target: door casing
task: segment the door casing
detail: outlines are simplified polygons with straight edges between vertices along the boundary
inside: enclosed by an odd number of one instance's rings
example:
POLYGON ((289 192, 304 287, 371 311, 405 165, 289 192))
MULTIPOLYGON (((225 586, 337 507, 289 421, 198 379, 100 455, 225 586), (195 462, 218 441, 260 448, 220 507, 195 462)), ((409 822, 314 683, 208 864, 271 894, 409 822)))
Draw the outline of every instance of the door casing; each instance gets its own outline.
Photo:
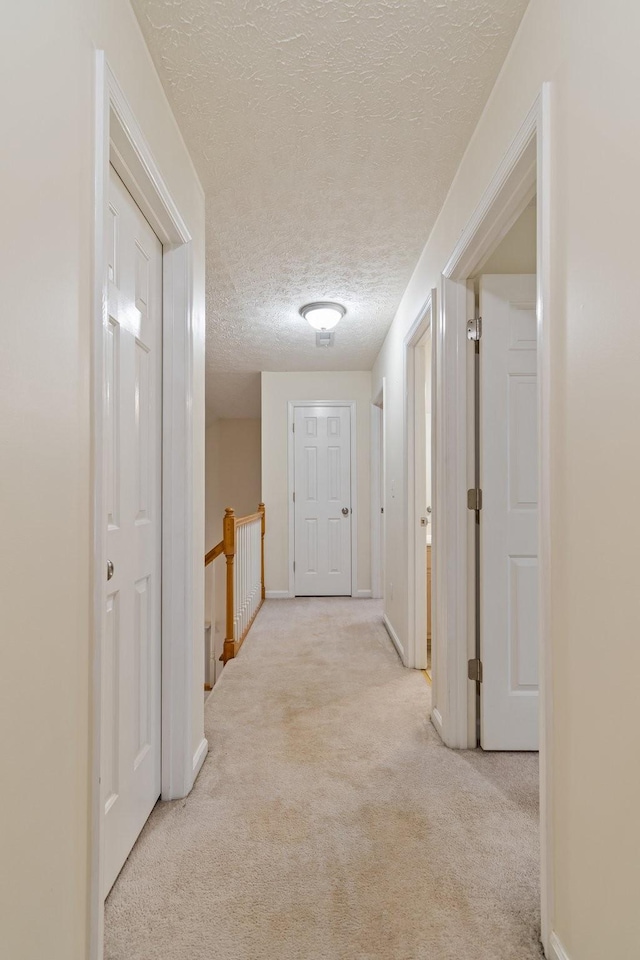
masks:
POLYGON ((473 463, 469 453, 469 355, 466 338, 466 325, 474 299, 469 300, 468 278, 480 272, 484 262, 535 194, 537 198, 537 269, 539 496, 540 766, 541 895, 542 942, 547 954, 554 917, 554 898, 552 869, 553 827, 551 814, 552 740, 552 652, 549 641, 550 607, 550 386, 549 293, 551 258, 551 84, 544 84, 452 252, 442 274, 441 307, 434 320, 434 345, 437 353, 434 430, 438 447, 433 509, 438 521, 438 550, 434 557, 434 629, 439 639, 439 682, 432 718, 446 745, 462 749, 475 746, 475 686, 467 678, 467 660, 475 654, 475 628, 472 605, 474 572, 472 527, 474 514, 466 508, 466 490, 473 485, 473 463))
POLYGON ((419 404, 420 380, 424 388, 424 379, 417 368, 416 351, 432 328, 432 318, 436 308, 437 290, 432 290, 404 339, 405 426, 406 476, 406 521, 408 614, 407 657, 406 666, 419 669, 426 668, 426 558, 424 548, 424 532, 420 538, 419 518, 426 505, 419 500, 424 499, 424 485, 428 462, 431 467, 433 482, 433 468, 431 450, 426 451, 424 403, 419 404))
POLYGON ((371 491, 371 559, 372 599, 384 599, 384 570, 385 516, 384 512, 385 500, 385 486, 384 481, 385 465, 384 461, 385 411, 384 397, 385 393, 385 378, 383 378, 381 389, 371 404, 371 469, 370 473, 371 491))
MULTIPOLYGON (((295 516, 293 499, 294 485, 294 458, 293 427, 296 407, 310 408, 316 406, 347 407, 350 411, 351 445, 350 455, 351 477, 351 504, 352 508, 351 527, 351 597, 362 596, 357 587, 357 543, 358 515, 357 490, 357 447, 356 424, 356 401, 317 400, 306 400, 302 401, 288 401, 288 417, 287 421, 288 439, 288 551, 288 597, 295 598, 295 588, 293 564, 295 557, 295 516)), ((372 595, 367 590, 367 596, 372 595)))
POLYGON ((92 484, 93 495, 92 602, 92 708, 90 919, 89 958, 100 960, 103 954, 103 929, 104 917, 101 872, 103 836, 100 791, 101 753, 101 654, 104 629, 106 550, 103 473, 104 371, 103 332, 107 302, 104 257, 108 203, 108 176, 111 163, 163 244, 162 553, 162 799, 175 799, 188 795, 209 747, 204 738, 194 754, 191 739, 193 684, 193 448, 193 333, 191 236, 157 166, 142 131, 102 51, 96 52, 95 88, 94 301, 92 336, 92 484))

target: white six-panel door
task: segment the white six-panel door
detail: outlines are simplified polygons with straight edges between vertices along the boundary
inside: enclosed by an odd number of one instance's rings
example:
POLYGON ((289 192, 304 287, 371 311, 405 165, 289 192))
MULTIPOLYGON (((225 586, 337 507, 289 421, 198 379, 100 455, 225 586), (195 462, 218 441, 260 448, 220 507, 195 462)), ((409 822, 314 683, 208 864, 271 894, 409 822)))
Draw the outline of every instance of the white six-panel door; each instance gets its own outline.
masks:
POLYGON ((108 320, 105 331, 106 392, 104 477, 108 560, 106 598, 106 624, 102 660, 102 753, 101 785, 104 820, 103 892, 107 894, 160 794, 161 723, 160 700, 161 654, 161 459, 162 368, 162 250, 160 242, 114 170, 110 169, 107 251, 108 291, 108 320))
POLYGON ((295 406, 294 411, 294 563, 295 596, 328 596, 351 595, 351 409, 344 406, 323 406, 303 407, 295 406))
POLYGON ((481 690, 481 744, 484 749, 505 750, 538 750, 538 489, 536 277, 531 275, 493 275, 480 278, 480 310, 482 321, 480 356, 480 432, 482 505, 481 518, 481 656, 483 667, 481 690))

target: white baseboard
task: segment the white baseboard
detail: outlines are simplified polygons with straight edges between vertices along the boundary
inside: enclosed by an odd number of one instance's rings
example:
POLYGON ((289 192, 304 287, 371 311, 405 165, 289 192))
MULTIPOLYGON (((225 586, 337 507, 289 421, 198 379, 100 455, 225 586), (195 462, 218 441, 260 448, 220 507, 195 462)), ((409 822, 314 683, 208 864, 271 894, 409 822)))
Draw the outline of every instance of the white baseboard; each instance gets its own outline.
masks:
POLYGON ((440 712, 437 708, 433 708, 431 715, 431 719, 432 723, 438 734, 444 743, 443 732, 443 722, 442 717, 440 712))
POLYGON ((404 665, 406 665, 406 659, 403 647, 393 627, 386 614, 383 614, 383 622, 391 640, 399 655, 404 665))
POLYGON ((354 598, 361 599, 372 599, 372 590, 357 590, 353 595, 354 598))
POLYGON ((208 752, 208 741, 204 737, 194 755, 193 760, 193 781, 194 783, 200 771, 208 752))
POLYGON ((550 938, 549 951, 549 960, 570 960, 568 955, 556 933, 552 933, 550 938))

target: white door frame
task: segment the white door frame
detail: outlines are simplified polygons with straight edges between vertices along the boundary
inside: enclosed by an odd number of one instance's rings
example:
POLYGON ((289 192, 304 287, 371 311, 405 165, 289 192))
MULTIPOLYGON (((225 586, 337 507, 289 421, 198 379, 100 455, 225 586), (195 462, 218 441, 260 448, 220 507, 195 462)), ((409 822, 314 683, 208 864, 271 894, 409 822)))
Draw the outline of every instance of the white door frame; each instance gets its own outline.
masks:
POLYGON ((432 290, 404 339, 405 431, 406 471, 406 509, 405 513, 407 554, 408 627, 407 644, 407 668, 426 669, 426 609, 425 540, 424 533, 418 525, 418 519, 426 504, 418 504, 418 492, 425 487, 427 464, 425 411, 424 402, 419 404, 417 394, 419 384, 416 376, 417 364, 416 350, 432 326, 432 316, 435 309, 437 290, 432 290), (416 437, 423 437, 422 442, 416 442, 416 437), (423 555, 422 562, 418 554, 419 550, 423 555))
POLYGON ((94 310, 92 330, 92 398, 93 572, 92 627, 93 636, 91 805, 92 809, 90 894, 91 960, 101 960, 103 937, 103 897, 101 887, 101 867, 103 838, 100 787, 101 753, 101 665, 106 587, 106 533, 104 519, 103 443, 105 411, 105 381, 103 335, 108 300, 105 267, 105 241, 108 212, 109 163, 113 165, 163 244, 162 560, 162 691, 161 728, 162 798, 168 800, 187 796, 208 750, 204 739, 193 756, 191 741, 193 682, 193 477, 192 268, 191 235, 168 190, 141 129, 101 50, 96 55, 94 310))
POLYGON ((384 404, 385 378, 383 378, 381 390, 371 404, 371 470, 370 474, 371 494, 371 567, 372 589, 371 595, 373 599, 382 599, 384 595, 384 559, 382 555, 384 540, 384 523, 385 515, 381 511, 384 507, 384 426, 385 408, 384 404))
POLYGON ((474 686, 466 677, 473 628, 468 589, 473 576, 471 527, 474 514, 466 508, 466 489, 473 484, 468 445, 467 391, 468 349, 465 326, 468 318, 467 279, 481 270, 483 262, 510 228, 533 195, 537 194, 537 313, 538 337, 539 517, 540 708, 540 770, 542 942, 548 952, 553 920, 551 789, 552 759, 552 652, 549 645, 550 591, 550 386, 549 291, 551 252, 550 86, 545 83, 453 251, 442 275, 442 306, 435 320, 435 339, 439 356, 436 366, 436 430, 439 453, 436 468, 438 535, 437 580, 441 669, 446 675, 439 707, 441 735, 449 747, 475 747, 474 686))
POLYGON ((288 437, 288 567, 289 571, 288 594, 290 598, 295 598, 295 585, 293 565, 295 554, 295 509, 293 499, 295 473, 294 468, 294 436, 293 427, 296 407, 310 407, 319 406, 346 407, 350 409, 350 489, 352 514, 351 518, 351 597, 370 595, 369 591, 359 594, 357 588, 357 476, 356 401, 316 400, 302 400, 300 401, 288 401, 288 419, 287 423, 288 437))

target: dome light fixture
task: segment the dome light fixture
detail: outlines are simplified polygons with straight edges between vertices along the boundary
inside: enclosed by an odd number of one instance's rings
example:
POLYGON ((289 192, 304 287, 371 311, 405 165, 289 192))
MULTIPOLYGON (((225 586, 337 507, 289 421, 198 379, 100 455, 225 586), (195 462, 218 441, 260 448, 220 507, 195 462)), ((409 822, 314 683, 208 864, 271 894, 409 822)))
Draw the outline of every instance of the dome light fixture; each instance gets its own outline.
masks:
POLYGON ((333 329, 346 313, 346 308, 340 304, 332 302, 312 302, 301 307, 299 311, 300 315, 308 321, 312 328, 318 331, 327 331, 333 329))

